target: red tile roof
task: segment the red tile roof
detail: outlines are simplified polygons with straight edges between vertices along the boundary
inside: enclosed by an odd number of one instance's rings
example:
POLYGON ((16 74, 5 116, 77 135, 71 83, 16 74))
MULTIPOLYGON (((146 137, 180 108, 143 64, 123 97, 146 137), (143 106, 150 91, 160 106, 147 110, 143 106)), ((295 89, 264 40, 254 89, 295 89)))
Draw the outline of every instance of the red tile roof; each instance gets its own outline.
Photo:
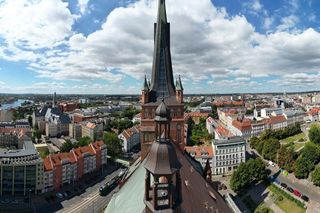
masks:
POLYGON ((274 116, 270 117, 270 121, 269 119, 270 124, 273 124, 286 122, 286 119, 284 115, 277 115, 279 116, 274 116))
POLYGON ((185 117, 187 114, 187 116, 194 117, 208 117, 209 115, 209 113, 205 113, 195 112, 188 112, 190 113, 185 113, 185 117))
POLYGON ((315 107, 311 109, 306 113, 309 115, 314 116, 319 114, 320 110, 320 108, 317 108, 315 107))
POLYGON ((224 127, 220 125, 221 126, 217 126, 217 128, 215 130, 218 134, 224 137, 230 137, 234 135, 228 130, 224 127))
POLYGON ((214 101, 213 104, 214 105, 218 107, 227 106, 244 106, 245 102, 242 100, 240 101, 214 101))
POLYGON ((190 154, 196 158, 201 158, 205 157, 208 158, 212 158, 213 156, 213 150, 212 146, 186 146, 185 149, 186 152, 190 154), (203 155, 204 154, 206 155, 203 155))
POLYGON ((251 120, 249 119, 245 119, 241 121, 237 120, 233 120, 232 123, 233 126, 241 131, 250 130, 251 128, 251 120))
POLYGON ((70 152, 68 153, 63 153, 51 154, 44 159, 44 167, 45 171, 51 171, 53 168, 62 164, 62 160, 67 160, 71 163, 75 163, 77 160, 74 155, 70 152))

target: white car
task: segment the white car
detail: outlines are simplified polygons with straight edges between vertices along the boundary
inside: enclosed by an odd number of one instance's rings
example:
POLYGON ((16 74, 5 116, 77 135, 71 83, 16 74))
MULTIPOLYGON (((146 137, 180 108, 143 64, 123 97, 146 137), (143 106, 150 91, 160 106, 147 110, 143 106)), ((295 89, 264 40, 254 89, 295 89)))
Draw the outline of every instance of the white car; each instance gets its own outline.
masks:
POLYGON ((270 166, 275 167, 275 163, 271 161, 268 162, 270 166))
POLYGON ((62 199, 63 198, 63 194, 58 192, 57 194, 56 192, 56 197, 62 199))

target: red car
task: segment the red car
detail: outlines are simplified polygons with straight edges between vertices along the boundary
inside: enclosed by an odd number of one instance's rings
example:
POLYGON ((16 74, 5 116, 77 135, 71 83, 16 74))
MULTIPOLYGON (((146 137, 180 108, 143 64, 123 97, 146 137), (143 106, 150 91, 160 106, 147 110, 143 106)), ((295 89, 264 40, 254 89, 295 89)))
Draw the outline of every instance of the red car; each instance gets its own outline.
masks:
POLYGON ((298 196, 296 197, 301 197, 301 194, 296 188, 293 193, 294 193, 294 195, 298 196))

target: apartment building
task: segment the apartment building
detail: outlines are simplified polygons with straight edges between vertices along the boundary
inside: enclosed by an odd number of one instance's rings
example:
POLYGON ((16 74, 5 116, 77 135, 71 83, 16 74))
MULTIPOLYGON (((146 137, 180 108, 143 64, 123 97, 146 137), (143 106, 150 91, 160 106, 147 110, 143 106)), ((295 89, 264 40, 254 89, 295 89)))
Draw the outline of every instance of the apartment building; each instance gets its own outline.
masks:
POLYGON ((135 147, 140 144, 140 134, 141 136, 140 126, 134 126, 134 127, 124 130, 118 137, 123 143, 123 151, 125 152, 129 152, 135 147))
POLYGON ((107 148, 103 141, 97 141, 85 147, 80 147, 72 150, 68 153, 64 153, 52 154, 48 156, 44 159, 44 192, 61 189, 64 185, 74 183, 72 182, 77 181, 80 179, 86 174, 99 170, 102 166, 107 164, 107 148))
POLYGON ((205 168, 207 160, 208 162, 209 160, 209 165, 212 165, 213 154, 213 150, 212 146, 186 146, 185 148, 185 152, 187 153, 193 158, 200 163, 203 169, 205 168))
POLYGON ((212 145, 213 149, 213 153, 212 170, 214 175, 230 174, 231 173, 238 167, 241 162, 245 162, 246 160, 245 154, 246 150, 246 142, 244 138, 237 136, 232 137, 218 140, 213 140, 212 145))

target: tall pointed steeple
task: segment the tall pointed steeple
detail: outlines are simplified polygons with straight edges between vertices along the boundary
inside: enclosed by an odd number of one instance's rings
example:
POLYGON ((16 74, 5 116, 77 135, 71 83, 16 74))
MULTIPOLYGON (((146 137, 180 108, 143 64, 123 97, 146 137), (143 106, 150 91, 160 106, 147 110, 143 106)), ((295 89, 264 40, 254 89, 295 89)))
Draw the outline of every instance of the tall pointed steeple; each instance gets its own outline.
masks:
POLYGON ((57 102, 56 93, 57 92, 54 92, 53 97, 53 99, 52 108, 56 107, 57 102))
POLYGON ((175 96, 175 89, 173 77, 172 65, 170 47, 170 25, 167 21, 166 9, 165 0, 159 0, 158 13, 157 23, 155 25, 155 33, 154 50, 153 63, 151 85, 151 95, 150 97, 152 101, 156 101, 159 98, 171 96, 175 96))
POLYGON ((149 91, 149 86, 146 75, 145 74, 145 78, 144 83, 142 89, 142 91, 146 91, 145 92, 149 91))

